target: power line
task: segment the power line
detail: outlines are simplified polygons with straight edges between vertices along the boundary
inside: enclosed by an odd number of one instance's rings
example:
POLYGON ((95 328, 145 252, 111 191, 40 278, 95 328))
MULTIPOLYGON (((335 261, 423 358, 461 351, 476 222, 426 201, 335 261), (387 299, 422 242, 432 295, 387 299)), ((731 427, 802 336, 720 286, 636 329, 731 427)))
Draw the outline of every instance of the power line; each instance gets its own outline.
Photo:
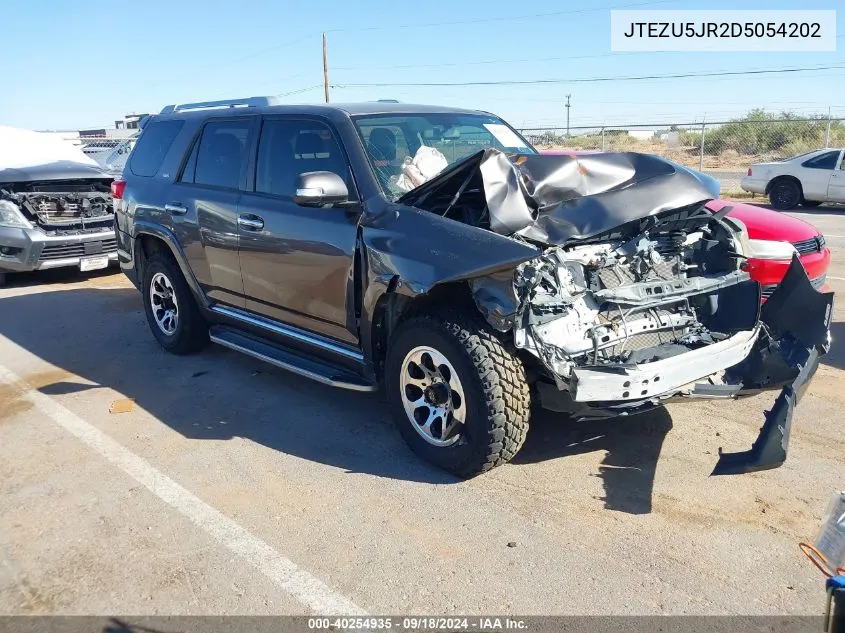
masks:
POLYGON ((294 95, 306 92, 312 90, 325 87, 322 83, 314 85, 305 87, 290 91, 276 94, 275 96, 282 97, 294 95))
MULTIPOLYGON (((615 124, 605 123, 586 124, 572 127, 576 129, 624 128, 636 129, 641 128, 649 128, 674 125, 678 126, 693 127, 702 126, 702 121, 685 122, 671 121, 642 123, 619 123, 615 124)), ((711 126, 733 124, 766 124, 803 122, 824 123, 829 119, 825 116, 817 118, 738 120, 708 121, 706 125, 711 126)), ((551 130, 566 130, 565 125, 552 125, 554 126, 523 127, 519 129, 524 132, 539 132, 551 130)), ((831 120, 844 120, 835 117, 831 120)))
MULTIPOLYGON (((322 32, 329 33, 353 32, 399 29, 425 28, 440 26, 473 24, 503 21, 514 21, 568 15, 584 14, 601 11, 665 4, 673 2, 676 0, 651 0, 642 2, 593 8, 497 17, 430 23, 410 23, 391 26, 378 25, 355 27, 328 29, 322 32)), ((321 35, 321 31, 316 31, 304 35, 297 39, 268 47, 238 58, 221 62, 194 72, 199 73, 219 70, 234 65, 274 52, 288 48, 312 38, 317 38, 321 35)), ((149 88, 156 87, 165 84, 184 81, 184 77, 152 84, 149 88)))
POLYGON ((650 1, 619 5, 613 5, 600 7, 529 14, 460 20, 452 20, 443 22, 413 23, 394 25, 375 25, 367 27, 352 27, 332 29, 327 29, 325 33, 372 31, 398 29, 422 28, 486 23, 504 21, 511 21, 590 13, 618 9, 631 8, 672 3, 677 0, 650 0, 650 1))
POLYGON ((365 83, 349 83, 333 85, 332 87, 343 88, 400 87, 432 87, 465 86, 527 85, 573 83, 591 83, 617 81, 629 81, 707 77, 740 76, 768 74, 780 74, 822 70, 843 69, 845 65, 785 68, 777 69, 763 69, 736 71, 724 71, 693 73, 682 73, 658 75, 623 76, 561 79, 509 80, 446 82, 387 82, 365 83))
POLYGON ((586 55, 557 57, 510 59, 482 60, 463 62, 450 62, 435 64, 409 64, 362 66, 333 66, 334 70, 380 69, 400 69, 453 67, 498 64, 525 63, 532 63, 552 61, 569 61, 576 60, 615 57, 626 55, 635 55, 659 53, 664 51, 624 51, 626 52, 605 53, 593 55, 586 55))

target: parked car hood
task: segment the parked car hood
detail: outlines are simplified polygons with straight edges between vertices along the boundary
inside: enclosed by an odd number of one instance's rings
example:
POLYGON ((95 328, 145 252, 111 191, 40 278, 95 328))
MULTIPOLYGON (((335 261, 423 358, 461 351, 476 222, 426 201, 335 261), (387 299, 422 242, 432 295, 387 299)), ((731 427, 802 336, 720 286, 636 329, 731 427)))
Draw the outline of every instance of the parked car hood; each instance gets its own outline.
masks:
POLYGON ((6 183, 39 180, 71 179, 108 177, 98 164, 69 142, 54 135, 0 125, 0 182, 6 183))
POLYGON ((496 233, 522 237, 538 243, 558 245, 599 235, 627 223, 671 210, 702 204, 718 196, 718 183, 712 178, 656 156, 636 153, 603 153, 577 156, 541 154, 531 155, 506 155, 496 150, 487 149, 453 165, 442 173, 400 198, 399 203, 426 208, 426 202, 439 194, 464 191, 470 182, 481 182, 489 213, 489 229, 496 233))
POLYGON ((105 179, 110 179, 114 177, 96 164, 90 165, 73 161, 63 160, 49 163, 25 167, 11 168, 0 168, 0 183, 55 180, 100 178, 105 179))
POLYGON ((814 226, 804 221, 785 214, 758 206, 724 200, 714 200, 707 203, 707 208, 715 212, 727 206, 732 207, 727 215, 742 221, 747 228, 750 238, 774 241, 798 242, 814 238, 821 234, 814 226))

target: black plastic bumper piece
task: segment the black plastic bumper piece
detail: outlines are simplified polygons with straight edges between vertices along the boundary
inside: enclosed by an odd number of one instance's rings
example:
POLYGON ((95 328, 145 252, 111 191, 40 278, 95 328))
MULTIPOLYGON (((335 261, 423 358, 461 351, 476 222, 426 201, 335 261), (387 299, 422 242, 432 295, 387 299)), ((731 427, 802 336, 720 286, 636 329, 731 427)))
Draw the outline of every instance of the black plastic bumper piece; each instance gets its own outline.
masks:
POLYGON ((781 284, 764 306, 761 319, 766 327, 766 342, 761 338, 752 353, 756 358, 749 359, 747 366, 750 371, 745 388, 753 390, 767 387, 760 383, 760 375, 777 374, 790 367, 795 375, 784 384, 771 410, 767 412, 759 435, 750 450, 736 453, 721 453, 712 475, 739 474, 777 468, 786 460, 794 410, 817 369, 822 355, 828 351, 830 321, 832 313, 833 293, 820 293, 813 288, 798 258, 793 256, 793 261, 781 284))
POLYGON ((750 450, 736 453, 722 453, 720 448, 720 456, 712 475, 740 474, 776 468, 783 464, 786 459, 794 410, 806 387, 818 368, 820 357, 819 352, 814 349, 809 355, 806 363, 794 380, 783 388, 770 411, 766 412, 764 424, 757 439, 750 450))

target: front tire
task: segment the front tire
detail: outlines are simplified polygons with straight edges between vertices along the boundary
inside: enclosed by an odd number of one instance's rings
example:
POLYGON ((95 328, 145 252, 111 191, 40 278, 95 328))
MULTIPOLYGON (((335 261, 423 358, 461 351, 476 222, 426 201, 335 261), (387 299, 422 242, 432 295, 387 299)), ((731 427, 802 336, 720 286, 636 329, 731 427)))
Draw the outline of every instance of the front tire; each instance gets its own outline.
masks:
POLYGON ((175 260, 168 254, 158 253, 148 259, 144 268, 142 287, 142 295, 148 324, 153 334, 163 348, 169 352, 181 355, 196 352, 203 348, 209 341, 208 326, 201 314, 194 298, 175 260))
POLYGON ((802 193, 800 185, 796 181, 789 179, 781 179, 775 181, 771 186, 769 190, 769 197, 771 206, 778 210, 789 210, 795 208, 802 199, 802 193))
POLYGON ((461 477, 471 477, 511 460, 524 443, 528 428, 530 409, 530 394, 522 362, 509 351, 483 321, 455 310, 438 314, 413 317, 399 326, 391 339, 386 362, 386 384, 389 406, 404 439, 415 453, 430 463, 461 477))

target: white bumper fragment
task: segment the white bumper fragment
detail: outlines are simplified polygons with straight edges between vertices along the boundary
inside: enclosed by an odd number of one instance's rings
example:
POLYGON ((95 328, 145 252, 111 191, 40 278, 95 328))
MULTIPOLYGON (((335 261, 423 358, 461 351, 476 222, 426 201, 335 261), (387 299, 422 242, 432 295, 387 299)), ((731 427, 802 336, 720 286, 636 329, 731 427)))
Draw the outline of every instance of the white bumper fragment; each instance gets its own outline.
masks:
POLYGON ((653 396, 670 395, 686 385, 737 364, 748 356, 760 332, 758 326, 752 330, 740 332, 724 340, 662 360, 627 368, 620 372, 605 371, 585 368, 573 368, 571 391, 575 402, 589 402, 639 400, 653 396))

